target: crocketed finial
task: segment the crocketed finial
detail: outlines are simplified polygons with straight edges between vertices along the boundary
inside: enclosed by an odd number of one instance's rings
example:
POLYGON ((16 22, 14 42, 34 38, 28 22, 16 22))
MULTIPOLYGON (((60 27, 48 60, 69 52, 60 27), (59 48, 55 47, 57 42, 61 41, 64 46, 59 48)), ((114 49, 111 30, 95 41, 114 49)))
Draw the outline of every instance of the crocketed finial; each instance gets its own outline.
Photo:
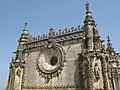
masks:
POLYGON ((110 34, 109 33, 107 39, 108 43, 107 46, 107 50, 110 54, 111 53, 114 51, 114 47, 113 49, 112 44, 110 38, 110 34))

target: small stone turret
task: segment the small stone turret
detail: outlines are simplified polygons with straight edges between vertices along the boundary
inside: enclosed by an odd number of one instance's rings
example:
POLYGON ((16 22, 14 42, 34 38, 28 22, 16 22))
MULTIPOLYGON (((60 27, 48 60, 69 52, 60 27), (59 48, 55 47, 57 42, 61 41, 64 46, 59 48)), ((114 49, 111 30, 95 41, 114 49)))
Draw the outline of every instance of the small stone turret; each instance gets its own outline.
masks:
POLYGON ((90 10, 90 5, 87 1, 86 6, 86 14, 84 23, 85 37, 86 37, 85 44, 87 51, 91 51, 95 50, 96 51, 100 51, 101 47, 101 43, 100 36, 99 37, 97 26, 92 16, 92 14, 90 10))
POLYGON ((93 21, 94 21, 90 10, 90 6, 89 3, 86 3, 86 14, 84 24, 85 35, 86 39, 85 42, 86 46, 85 44, 87 51, 93 51, 93 44, 94 46, 93 41, 93 21))
POLYGON ((27 42, 29 34, 28 31, 27 26, 27 22, 26 24, 25 22, 23 31, 18 41, 20 45, 21 44, 25 44, 23 43, 27 42))

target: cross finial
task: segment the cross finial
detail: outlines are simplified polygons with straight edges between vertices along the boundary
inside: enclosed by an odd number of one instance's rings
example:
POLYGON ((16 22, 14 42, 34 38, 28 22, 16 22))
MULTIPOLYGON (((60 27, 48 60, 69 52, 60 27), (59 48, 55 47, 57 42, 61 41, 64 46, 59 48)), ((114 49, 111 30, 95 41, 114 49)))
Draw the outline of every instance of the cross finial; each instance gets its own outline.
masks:
POLYGON ((108 33, 108 42, 109 44, 111 40, 110 39, 110 33, 108 33))
POLYGON ((87 0, 86 3, 85 7, 86 5, 86 12, 90 12, 90 7, 89 0, 87 0))
POLYGON ((24 25, 24 30, 27 30, 27 21, 24 25))

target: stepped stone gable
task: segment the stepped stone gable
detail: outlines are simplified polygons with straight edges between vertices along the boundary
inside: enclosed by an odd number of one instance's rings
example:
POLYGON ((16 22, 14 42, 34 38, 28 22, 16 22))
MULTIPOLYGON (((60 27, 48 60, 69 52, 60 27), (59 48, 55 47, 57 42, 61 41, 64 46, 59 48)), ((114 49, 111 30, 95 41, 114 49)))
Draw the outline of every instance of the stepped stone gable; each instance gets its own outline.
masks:
POLYGON ((8 83, 6 89, 7 90, 120 90, 120 54, 116 52, 112 46, 111 39, 110 41, 110 37, 108 34, 108 42, 107 47, 105 47, 104 40, 102 40, 100 35, 99 34, 97 26, 95 20, 94 20, 91 12, 89 3, 86 3, 86 13, 84 23, 84 25, 80 27, 80 25, 77 27, 72 27, 69 29, 66 28, 63 30, 60 29, 57 33, 53 28, 50 29, 48 34, 44 34, 40 36, 32 36, 32 35, 28 33, 27 24, 28 23, 25 23, 23 31, 18 41, 18 45, 17 49, 15 53, 15 57, 13 57, 10 66, 8 83))

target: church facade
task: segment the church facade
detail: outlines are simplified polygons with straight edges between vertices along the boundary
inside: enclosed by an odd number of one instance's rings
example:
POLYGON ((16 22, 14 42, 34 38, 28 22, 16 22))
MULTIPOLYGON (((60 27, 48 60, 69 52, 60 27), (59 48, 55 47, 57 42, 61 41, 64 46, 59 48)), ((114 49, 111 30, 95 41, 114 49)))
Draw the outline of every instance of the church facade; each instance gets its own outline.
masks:
POLYGON ((89 3, 86 3, 86 13, 83 27, 77 26, 79 27, 73 27, 70 29, 60 30, 57 32, 52 28, 50 29, 48 34, 45 34, 41 36, 33 36, 28 33, 27 24, 28 23, 25 23, 23 31, 18 41, 18 45, 17 49, 15 53, 15 57, 11 59, 9 74, 8 83, 6 89, 7 90, 120 90, 120 54, 116 52, 112 46, 110 38, 110 36, 108 36, 108 43, 106 47, 104 44, 104 40, 102 40, 99 34, 97 26, 95 21, 92 16, 89 3))

